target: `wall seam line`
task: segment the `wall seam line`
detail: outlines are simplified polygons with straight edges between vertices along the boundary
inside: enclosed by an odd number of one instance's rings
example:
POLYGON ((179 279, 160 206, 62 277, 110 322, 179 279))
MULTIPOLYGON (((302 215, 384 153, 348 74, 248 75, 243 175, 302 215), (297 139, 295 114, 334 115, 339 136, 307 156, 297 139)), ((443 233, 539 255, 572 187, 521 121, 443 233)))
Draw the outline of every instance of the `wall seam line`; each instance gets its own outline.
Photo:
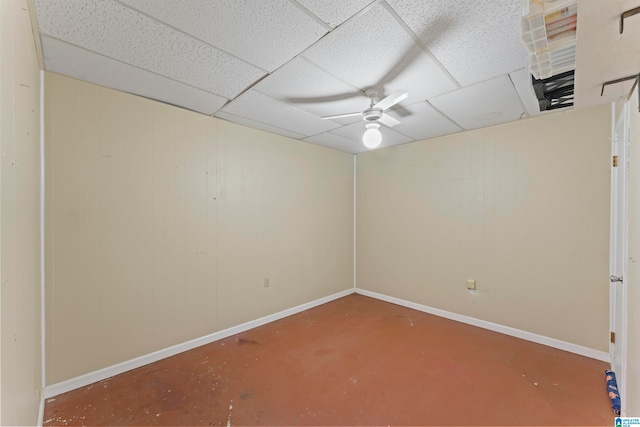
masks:
POLYGON ((357 274, 356 270, 357 266, 356 260, 357 252, 357 246, 356 242, 357 232, 357 222, 356 218, 357 210, 357 156, 355 153, 353 156, 353 288, 356 289, 357 287, 357 274))
POLYGON ((44 130, 44 71, 40 70, 40 115, 39 119, 40 123, 40 217, 40 299, 40 331, 41 335, 40 339, 41 345, 41 379, 40 396, 42 409, 39 410, 38 425, 42 425, 44 413, 44 388, 46 384, 46 338, 45 309, 45 169, 44 146, 45 133, 44 130))

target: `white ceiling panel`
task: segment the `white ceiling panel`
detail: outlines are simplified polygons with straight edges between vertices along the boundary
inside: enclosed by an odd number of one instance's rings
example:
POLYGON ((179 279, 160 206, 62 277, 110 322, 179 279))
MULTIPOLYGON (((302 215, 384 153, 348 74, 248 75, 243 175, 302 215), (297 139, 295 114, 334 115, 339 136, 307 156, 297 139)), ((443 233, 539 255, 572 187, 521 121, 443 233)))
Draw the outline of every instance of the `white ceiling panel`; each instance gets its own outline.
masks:
POLYGON ((341 0, 296 0, 303 6, 332 28, 334 28, 341 24, 346 20, 373 2, 373 0, 351 0, 347 1, 341 0))
POLYGON ((338 124, 330 120, 322 120, 317 116, 293 106, 282 102, 256 91, 250 90, 240 96, 224 107, 222 111, 246 118, 293 132, 308 136, 328 131, 339 126, 338 124))
POLYGON ((422 55, 406 67, 402 73, 385 86, 387 94, 395 91, 404 90, 409 91, 409 95, 402 105, 409 105, 459 88, 449 77, 444 74, 432 59, 426 55, 422 55))
POLYGON ((251 128, 263 130, 272 133, 288 137, 295 139, 301 139, 305 138, 305 135, 300 134, 293 132, 263 123, 252 120, 245 117, 238 116, 230 113, 220 112, 216 113, 215 117, 232 122, 246 126, 251 128))
POLYGON ((529 116, 533 116, 550 113, 551 111, 540 112, 539 104, 532 86, 531 81, 532 76, 529 71, 525 68, 509 74, 510 77, 515 87, 517 92, 523 103, 529 116))
POLYGON ((408 90, 410 95, 404 103, 409 104, 455 89, 455 84, 429 56, 416 45, 414 41, 404 29, 391 15, 382 4, 378 4, 365 13, 350 21, 325 37, 305 52, 304 56, 330 73, 352 85, 363 89, 383 86, 385 95, 394 90, 408 90))
POLYGON ((508 76, 504 75, 499 77, 428 100, 432 105, 465 129, 474 129, 517 120, 522 116, 526 114, 516 91, 508 76))
POLYGON ((367 149, 361 142, 350 139, 328 132, 309 137, 304 139, 304 141, 323 146, 354 154, 363 151, 367 151, 367 149))
MULTIPOLYGON (((540 113, 526 71, 526 53, 520 42, 521 0, 348 0, 34 0, 46 69, 80 79, 218 117, 239 124, 352 153, 366 150, 360 141, 365 129, 361 115, 322 121, 321 116, 363 112, 371 103, 363 91, 376 88, 378 100, 395 91, 407 91, 410 95, 388 113, 402 123, 394 128, 381 127, 384 147, 498 124, 540 113)), ((615 0, 621 4, 640 0, 615 0)), ((594 6, 585 13, 595 14, 594 6)))
POLYGON ((39 26, 41 33, 112 58, 231 99, 265 74, 263 71, 236 58, 116 2, 107 0, 88 2, 57 0, 36 0, 39 26))
POLYGON ((43 36, 42 43, 45 65, 48 70, 97 84, 168 103, 209 115, 214 113, 226 103, 227 99, 215 95, 149 72, 105 57, 65 43, 43 36))
POLYGON ((250 0, 173 0, 169 1, 145 0, 119 0, 133 7, 245 61, 268 71, 273 71, 294 57, 324 35, 329 30, 293 2, 286 0, 260 1, 250 0))
MULTIPOLYGON (((357 88, 343 82, 323 71, 306 60, 299 57, 290 62, 258 83, 254 89, 260 92, 283 101, 291 103, 303 109, 319 116, 324 116, 344 113, 361 111, 367 108, 370 103, 369 98, 357 88)), ((350 117, 348 123, 361 120, 361 117, 350 117)))
MULTIPOLYGON (((344 126, 331 131, 331 133, 344 137, 362 145, 362 136, 366 130, 364 121, 359 121, 359 122, 344 126)), ((379 129, 382 135, 382 142, 380 148, 406 143, 412 141, 412 139, 385 126, 380 126, 379 129)))
POLYGON ((417 35, 421 38, 428 48, 461 85, 466 86, 519 69, 526 65, 526 52, 520 41, 520 18, 522 14, 522 2, 514 0, 494 0, 490 1, 462 0, 453 1, 447 0, 388 0, 388 2, 413 31, 417 35))
POLYGON ((393 110, 388 113, 392 116, 402 122, 401 124, 394 127, 393 129, 417 140, 426 139, 454 133, 462 131, 462 129, 436 110, 426 102, 420 102, 409 106, 402 107, 403 115, 399 114, 400 110, 393 110))

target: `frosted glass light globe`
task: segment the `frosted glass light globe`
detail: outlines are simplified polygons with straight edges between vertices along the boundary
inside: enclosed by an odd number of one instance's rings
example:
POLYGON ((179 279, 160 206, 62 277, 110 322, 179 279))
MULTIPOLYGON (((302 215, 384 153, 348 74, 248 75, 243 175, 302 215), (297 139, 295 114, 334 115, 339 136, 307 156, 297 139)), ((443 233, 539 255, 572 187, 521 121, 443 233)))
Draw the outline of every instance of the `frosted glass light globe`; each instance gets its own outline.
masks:
POLYGON ((382 136, 379 130, 380 125, 376 123, 370 123, 366 125, 367 129, 363 135, 362 139, 364 145, 368 148, 372 149, 377 147, 381 144, 382 136))

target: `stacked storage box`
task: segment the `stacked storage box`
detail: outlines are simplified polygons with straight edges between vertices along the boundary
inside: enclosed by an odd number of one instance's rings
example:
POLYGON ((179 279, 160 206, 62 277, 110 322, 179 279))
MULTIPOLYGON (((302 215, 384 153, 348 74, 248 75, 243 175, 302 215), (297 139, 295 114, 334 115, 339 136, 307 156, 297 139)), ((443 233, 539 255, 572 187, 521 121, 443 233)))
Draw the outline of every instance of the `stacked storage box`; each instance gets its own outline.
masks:
POLYGON ((545 0, 525 0, 525 13, 521 20, 521 27, 522 41, 529 53, 530 71, 536 79, 545 79, 558 74, 575 69, 576 24, 577 20, 577 0, 557 0, 553 1, 545 0))

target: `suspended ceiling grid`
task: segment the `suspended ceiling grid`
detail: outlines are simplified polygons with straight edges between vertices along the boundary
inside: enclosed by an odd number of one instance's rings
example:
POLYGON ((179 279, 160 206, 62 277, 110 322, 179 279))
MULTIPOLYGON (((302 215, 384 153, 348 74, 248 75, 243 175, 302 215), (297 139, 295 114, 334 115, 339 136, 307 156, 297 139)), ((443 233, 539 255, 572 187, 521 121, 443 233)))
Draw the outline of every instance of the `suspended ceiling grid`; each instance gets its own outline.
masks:
POLYGON ((382 97, 396 90, 409 91, 409 96, 388 113, 402 123, 392 128, 382 126, 383 147, 494 125, 540 114, 526 69, 526 52, 520 43, 521 0, 493 0, 485 3, 472 0, 347 0, 105 0, 88 2, 84 0, 35 0, 45 68, 51 71, 178 106, 273 133, 353 153, 366 150, 361 141, 365 123, 359 116, 324 121, 321 116, 362 111, 371 103, 363 91, 375 87, 382 97))

